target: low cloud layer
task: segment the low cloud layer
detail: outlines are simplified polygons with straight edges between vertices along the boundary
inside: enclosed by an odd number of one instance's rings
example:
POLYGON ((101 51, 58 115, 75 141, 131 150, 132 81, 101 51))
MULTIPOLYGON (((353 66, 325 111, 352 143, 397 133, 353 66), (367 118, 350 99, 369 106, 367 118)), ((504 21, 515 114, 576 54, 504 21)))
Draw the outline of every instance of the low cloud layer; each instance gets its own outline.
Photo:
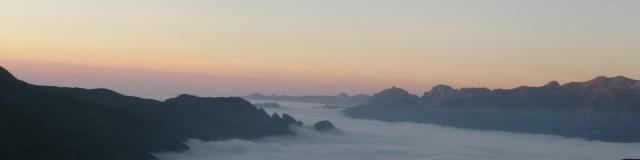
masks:
POLYGON ((487 160, 511 160, 515 159, 524 160, 592 160, 634 158, 640 158, 640 144, 625 144, 590 141, 543 135, 520 134, 501 132, 481 131, 452 128, 426 124, 406 123, 391 123, 376 121, 351 119, 341 115, 339 110, 311 109, 314 104, 294 103, 281 103, 292 109, 284 110, 271 110, 271 112, 289 113, 302 120, 307 124, 326 119, 331 120, 337 127, 341 129, 341 133, 322 133, 316 132, 309 128, 299 128, 295 136, 270 137, 252 141, 234 140, 215 142, 204 142, 191 139, 187 144, 193 149, 179 153, 163 153, 157 155, 163 160, 207 160, 214 159, 237 160, 384 160, 394 159, 409 160, 453 160, 464 159, 487 160))

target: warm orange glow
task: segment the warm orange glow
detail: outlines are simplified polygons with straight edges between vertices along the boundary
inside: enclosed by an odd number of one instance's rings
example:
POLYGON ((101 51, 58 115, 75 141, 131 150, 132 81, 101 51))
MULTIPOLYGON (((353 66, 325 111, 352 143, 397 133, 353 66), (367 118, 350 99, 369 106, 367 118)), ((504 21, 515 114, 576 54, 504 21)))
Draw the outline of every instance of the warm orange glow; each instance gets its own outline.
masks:
POLYGON ((640 37, 637 4, 625 4, 603 9, 597 4, 567 8, 560 6, 545 9, 543 13, 535 8, 513 2, 502 4, 521 11, 523 15, 504 14, 510 12, 481 3, 465 6, 437 2, 415 1, 390 5, 361 4, 354 2, 343 2, 339 5, 327 2, 300 2, 277 5, 261 2, 262 7, 252 8, 244 2, 163 2, 145 4, 145 9, 124 5, 120 1, 95 3, 81 2, 58 4, 63 2, 35 2, 27 1, 0 2, 0 61, 22 74, 34 74, 37 68, 46 70, 38 72, 56 75, 57 70, 47 70, 58 66, 82 66, 77 71, 86 74, 104 74, 91 71, 96 67, 113 72, 133 72, 141 71, 168 74, 183 74, 225 77, 233 79, 264 80, 286 93, 288 85, 294 82, 310 91, 295 90, 290 93, 315 94, 346 91, 371 93, 387 86, 401 86, 417 93, 425 91, 435 84, 445 83, 460 87, 486 86, 493 88, 511 88, 523 85, 541 85, 551 80, 557 80, 562 82, 584 80, 601 75, 623 75, 634 78, 640 77, 640 53, 640 48, 635 38, 640 37), (592 15, 594 8, 598 10, 598 15, 592 15))

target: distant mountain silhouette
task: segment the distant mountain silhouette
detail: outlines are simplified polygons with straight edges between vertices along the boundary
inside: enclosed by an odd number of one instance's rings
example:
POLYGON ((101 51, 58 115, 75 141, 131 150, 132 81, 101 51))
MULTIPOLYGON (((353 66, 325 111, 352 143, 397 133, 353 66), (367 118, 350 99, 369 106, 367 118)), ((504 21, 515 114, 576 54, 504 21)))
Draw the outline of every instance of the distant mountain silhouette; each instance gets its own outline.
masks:
POLYGON ((21 160, 50 159, 79 160, 146 160, 157 159, 150 153, 164 151, 178 151, 187 149, 184 141, 191 138, 206 140, 222 140, 234 138, 249 139, 272 135, 292 134, 289 125, 303 125, 288 114, 269 116, 263 109, 258 109, 246 100, 239 98, 206 98, 189 95, 181 95, 163 102, 123 95, 107 89, 95 89, 67 88, 32 85, 18 80, 5 69, 0 66, 0 159, 21 160))
POLYGON ((397 104, 417 104, 419 97, 411 94, 408 92, 402 89, 395 87, 391 87, 393 88, 386 89, 381 92, 374 95, 368 102, 368 103, 375 104, 390 105, 397 104))
POLYGON ((594 79, 586 82, 574 82, 561 85, 557 82, 553 81, 541 87, 528 87, 524 86, 509 90, 491 90, 484 88, 465 88, 457 90, 450 90, 443 96, 438 96, 439 91, 436 86, 432 92, 426 92, 419 103, 433 106, 482 107, 504 107, 508 108, 519 107, 571 108, 588 110, 611 111, 620 111, 625 112, 635 109, 631 107, 639 102, 640 88, 637 81, 624 77, 619 76, 610 78, 600 77, 594 79))
POLYGON ((640 142, 640 82, 626 77, 619 76, 617 77, 600 77, 584 82, 573 82, 561 85, 557 82, 553 81, 541 87, 520 87, 513 89, 505 89, 469 88, 455 89, 446 85, 435 86, 431 91, 418 98, 399 88, 391 88, 378 93, 365 104, 346 110, 346 115, 351 117, 395 121, 407 121, 431 123, 469 128, 532 133, 540 133, 607 141, 632 142, 640 142))
POLYGON ((254 103, 254 106, 261 108, 269 108, 271 109, 276 108, 285 109, 287 108, 282 106, 278 103, 274 102, 266 102, 262 103, 254 103))
POLYGON ((322 121, 316 122, 313 126, 315 130, 323 132, 334 130, 337 130, 335 126, 330 121, 324 120, 322 121))
POLYGON ((313 109, 346 109, 351 107, 341 106, 335 105, 331 105, 325 104, 325 105, 310 107, 313 109))
POLYGON ((298 96, 276 95, 264 95, 259 93, 255 93, 244 97, 245 98, 253 100, 281 101, 302 102, 310 103, 329 104, 334 104, 352 106, 365 103, 371 98, 371 96, 360 94, 361 95, 350 96, 346 93, 342 93, 336 96, 324 96, 320 95, 310 96, 302 96, 296 97, 298 96))

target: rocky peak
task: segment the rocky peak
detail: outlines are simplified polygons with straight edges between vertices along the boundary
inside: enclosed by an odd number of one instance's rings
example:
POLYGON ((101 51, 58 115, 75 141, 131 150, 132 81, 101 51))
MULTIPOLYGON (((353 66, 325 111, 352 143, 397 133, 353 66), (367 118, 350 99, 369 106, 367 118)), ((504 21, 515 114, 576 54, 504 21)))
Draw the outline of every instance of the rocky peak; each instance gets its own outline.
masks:
POLYGON ((430 92, 425 93, 425 96, 438 97, 444 97, 452 95, 455 91, 451 86, 445 85, 436 85, 438 86, 434 86, 430 92))
POLYGON ((302 126, 304 122, 298 121, 293 117, 285 113, 283 113, 282 118, 283 121, 287 124, 292 124, 298 126, 302 126))
POLYGON ((550 82, 544 85, 543 87, 546 88, 556 88, 560 87, 560 83, 557 81, 550 81, 550 82))
POLYGON ((323 132, 334 130, 337 130, 335 126, 329 121, 325 120, 317 122, 313 125, 314 129, 318 131, 323 132))
POLYGON ((281 116, 276 113, 273 113, 271 117, 274 119, 279 120, 283 119, 280 117, 281 116))
POLYGON ((417 96, 411 94, 407 91, 401 88, 395 87, 391 87, 393 88, 386 89, 381 92, 376 94, 370 99, 369 103, 374 104, 394 104, 408 102, 417 102, 418 98, 417 96))
POLYGON ((397 96, 409 96, 410 94, 409 92, 401 88, 395 87, 394 85, 394 87, 387 89, 386 89, 381 92, 374 95, 374 97, 380 97, 397 96))
POLYGON ((599 76, 589 81, 582 83, 581 84, 582 87, 585 87, 593 89, 602 89, 606 88, 613 89, 626 89, 638 87, 639 81, 635 80, 622 76, 611 77, 599 76))
POLYGON ((17 81, 17 79, 7 70, 1 66, 0 67, 0 81, 17 81))

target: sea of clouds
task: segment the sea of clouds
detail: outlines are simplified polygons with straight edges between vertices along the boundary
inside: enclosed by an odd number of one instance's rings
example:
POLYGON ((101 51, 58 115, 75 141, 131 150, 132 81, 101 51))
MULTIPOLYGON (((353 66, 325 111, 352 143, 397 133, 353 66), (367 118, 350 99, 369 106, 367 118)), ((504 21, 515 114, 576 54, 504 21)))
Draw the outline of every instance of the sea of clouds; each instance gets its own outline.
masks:
POLYGON ((407 123, 393 123, 370 120, 360 120, 348 118, 341 115, 340 110, 320 109, 311 109, 315 104, 285 102, 279 102, 289 109, 272 109, 268 112, 288 113, 309 125, 320 120, 330 120, 340 129, 340 133, 319 133, 308 127, 296 128, 296 136, 281 136, 269 137, 250 141, 244 140, 233 140, 213 142, 204 142, 196 140, 187 141, 191 150, 178 153, 163 153, 155 154, 162 160, 208 160, 213 159, 236 160, 392 160, 459 160, 463 159, 486 160, 600 160, 608 159, 613 160, 625 158, 640 158, 640 143, 629 144, 589 141, 545 135, 521 134, 492 131, 481 131, 453 128, 427 124, 407 123))

